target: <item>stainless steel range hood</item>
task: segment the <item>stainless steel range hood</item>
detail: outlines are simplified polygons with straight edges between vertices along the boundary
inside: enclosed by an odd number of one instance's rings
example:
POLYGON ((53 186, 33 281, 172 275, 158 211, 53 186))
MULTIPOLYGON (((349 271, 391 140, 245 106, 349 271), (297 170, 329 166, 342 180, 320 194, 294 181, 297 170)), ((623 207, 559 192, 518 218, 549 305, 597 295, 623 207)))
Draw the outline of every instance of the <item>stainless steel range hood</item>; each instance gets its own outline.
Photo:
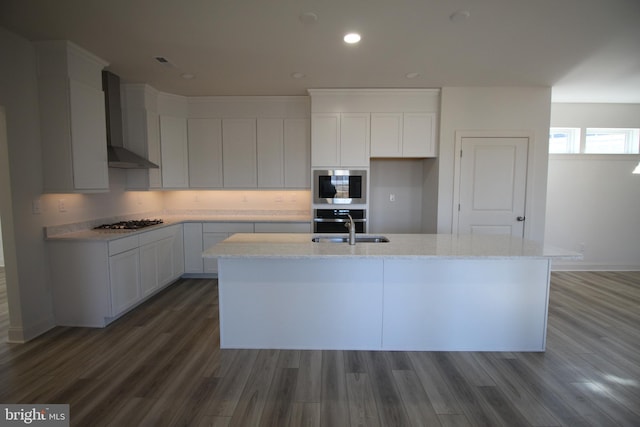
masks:
POLYGON ((108 166, 113 168, 140 169, 158 168, 160 167, 141 156, 123 147, 123 135, 122 114, 120 94, 120 80, 118 76, 110 72, 105 70, 102 75, 103 90, 105 93, 105 108, 106 114, 108 166))

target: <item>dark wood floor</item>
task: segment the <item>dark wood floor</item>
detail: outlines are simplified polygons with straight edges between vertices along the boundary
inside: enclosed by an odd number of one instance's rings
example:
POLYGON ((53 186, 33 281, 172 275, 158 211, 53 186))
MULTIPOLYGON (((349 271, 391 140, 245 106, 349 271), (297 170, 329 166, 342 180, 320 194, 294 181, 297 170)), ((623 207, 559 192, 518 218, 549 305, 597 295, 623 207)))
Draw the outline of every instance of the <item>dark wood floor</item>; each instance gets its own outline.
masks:
POLYGON ((0 403, 70 403, 72 425, 157 426, 384 426, 640 426, 640 272, 578 273, 552 273, 547 348, 546 353, 393 352, 240 350, 219 350, 216 282, 211 280, 182 280, 106 329, 57 328, 25 345, 0 343, 0 403))

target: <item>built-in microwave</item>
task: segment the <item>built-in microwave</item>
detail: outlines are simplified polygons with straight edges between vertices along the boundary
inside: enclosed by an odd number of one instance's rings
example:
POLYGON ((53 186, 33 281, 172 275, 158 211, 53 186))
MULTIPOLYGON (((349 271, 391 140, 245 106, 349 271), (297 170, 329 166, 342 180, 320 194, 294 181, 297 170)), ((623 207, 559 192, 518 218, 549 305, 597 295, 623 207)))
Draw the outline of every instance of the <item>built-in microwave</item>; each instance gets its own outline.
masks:
POLYGON ((367 192, 367 170, 339 169, 332 169, 330 170, 314 170, 313 175, 313 200, 315 204, 366 204, 367 192))

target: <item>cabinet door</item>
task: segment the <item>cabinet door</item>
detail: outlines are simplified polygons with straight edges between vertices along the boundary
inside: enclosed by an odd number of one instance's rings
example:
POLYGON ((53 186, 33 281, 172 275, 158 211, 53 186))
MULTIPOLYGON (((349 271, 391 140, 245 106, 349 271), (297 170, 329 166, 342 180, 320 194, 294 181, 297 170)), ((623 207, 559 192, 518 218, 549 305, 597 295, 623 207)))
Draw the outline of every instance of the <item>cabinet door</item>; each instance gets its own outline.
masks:
POLYGON ((310 180, 311 160, 310 147, 310 124, 309 119, 284 119, 284 188, 310 188, 310 180))
POLYGON ((203 273, 203 260, 202 256, 203 248, 203 236, 202 223, 184 223, 184 269, 186 273, 203 273))
POLYGON ((403 117, 402 113, 371 113, 371 157, 402 157, 403 117))
POLYGON ((320 113, 312 114, 311 135, 311 156, 312 166, 317 167, 324 166, 331 167, 340 165, 340 114, 320 113))
POLYGON ((175 225, 175 233, 172 239, 172 243, 173 247, 172 249, 173 263, 173 272, 171 280, 181 276, 184 272, 184 237, 183 224, 175 225))
POLYGON ((188 188, 188 159, 187 136, 187 122, 185 118, 169 116, 160 116, 160 134, 162 165, 162 182, 163 188, 188 188))
POLYGON ((283 119, 258 119, 257 124, 257 162, 258 188, 284 188, 284 124, 283 119))
POLYGON ((150 112, 146 116, 147 130, 148 160, 160 166, 160 169, 153 168, 148 170, 149 178, 149 189, 158 189, 162 188, 162 175, 161 177, 162 164, 160 140, 160 123, 159 114, 150 112))
POLYGON ((223 147, 223 182, 225 188, 257 188, 257 183, 256 134, 256 119, 224 119, 222 123, 223 147))
POLYGON ((169 283, 174 279, 175 275, 174 268, 175 270, 174 247, 174 238, 166 238, 156 243, 157 262, 158 288, 169 283))
POLYGON ((368 167, 370 154, 370 113, 342 113, 340 121, 340 166, 359 166, 368 167))
POLYGON ((404 113, 403 138, 403 157, 435 157, 435 115, 432 113, 404 113))
POLYGON ((140 271, 139 252, 137 248, 110 257, 109 262, 112 316, 118 315, 139 301, 141 297, 140 282, 140 271))
POLYGON ((223 154, 222 149, 222 121, 219 119, 188 119, 189 188, 220 188, 223 186, 222 159, 223 154))
POLYGON ((140 247, 140 279, 142 295, 144 298, 154 292, 158 287, 158 270, 157 251, 156 242, 140 247))
MULTIPOLYGON (((220 242, 229 237, 229 233, 203 233, 203 245, 205 249, 209 248, 214 245, 220 242)), ((218 270, 217 265, 217 258, 204 258, 204 273, 217 273, 218 270)))
POLYGON ((73 184, 75 189, 82 190, 104 190, 109 188, 108 171, 104 95, 102 91, 71 79, 69 81, 72 153, 73 163, 73 184))

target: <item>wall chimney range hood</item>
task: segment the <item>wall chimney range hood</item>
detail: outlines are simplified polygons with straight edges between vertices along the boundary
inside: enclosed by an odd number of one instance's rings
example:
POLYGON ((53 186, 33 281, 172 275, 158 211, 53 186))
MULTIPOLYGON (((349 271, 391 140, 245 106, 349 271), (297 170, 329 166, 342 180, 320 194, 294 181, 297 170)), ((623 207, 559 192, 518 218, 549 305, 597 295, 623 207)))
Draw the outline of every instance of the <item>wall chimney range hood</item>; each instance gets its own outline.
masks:
POLYGON ((160 167, 141 156, 123 147, 123 135, 122 114, 120 94, 120 80, 118 76, 108 71, 103 70, 102 77, 103 90, 105 94, 105 104, 107 135, 107 144, 108 166, 113 168, 136 169, 140 169, 159 168, 160 167))

